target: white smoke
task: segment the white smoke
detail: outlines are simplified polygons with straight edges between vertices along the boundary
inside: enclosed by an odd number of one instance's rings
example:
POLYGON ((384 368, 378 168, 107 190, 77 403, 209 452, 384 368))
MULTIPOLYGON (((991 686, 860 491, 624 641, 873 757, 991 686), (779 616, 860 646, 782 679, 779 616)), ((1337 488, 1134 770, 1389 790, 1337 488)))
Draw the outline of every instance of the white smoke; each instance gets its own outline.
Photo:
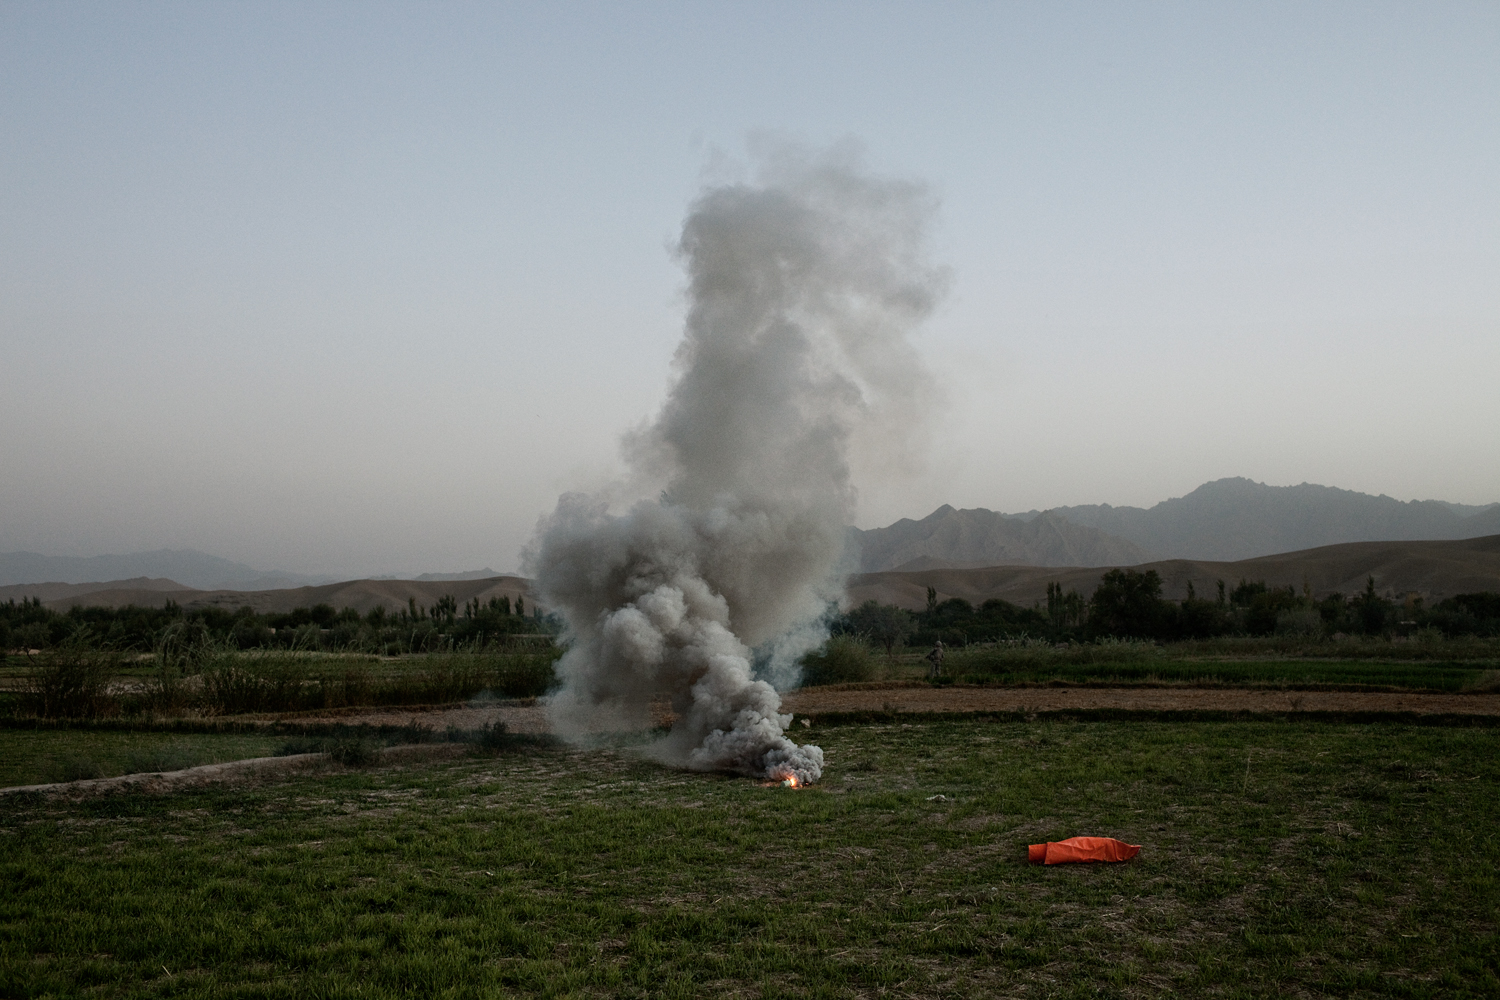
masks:
POLYGON ((783 146, 762 157, 758 182, 708 188, 691 207, 678 248, 689 277, 689 310, 670 394, 653 424, 626 439, 626 455, 638 477, 664 487, 659 497, 611 514, 607 500, 570 493, 544 522, 527 560, 544 600, 566 619, 571 645, 557 667, 563 687, 548 706, 555 729, 565 735, 650 726, 652 702, 668 699, 678 721, 655 749, 665 761, 697 769, 814 781, 822 774, 823 751, 788 740, 778 692, 797 683, 799 657, 826 637, 819 620, 842 592, 846 531, 855 511, 848 456, 857 435, 873 431, 897 443, 929 381, 905 337, 931 310, 942 281, 922 253, 931 200, 921 185, 868 177, 846 149, 818 155, 783 146))

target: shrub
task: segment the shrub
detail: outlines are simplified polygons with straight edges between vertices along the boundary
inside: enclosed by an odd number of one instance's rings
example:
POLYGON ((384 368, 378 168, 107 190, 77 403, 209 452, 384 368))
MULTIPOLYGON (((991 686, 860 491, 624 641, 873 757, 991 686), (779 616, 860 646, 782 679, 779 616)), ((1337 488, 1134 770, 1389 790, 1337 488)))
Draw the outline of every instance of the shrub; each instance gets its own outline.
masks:
POLYGON ((332 759, 345 766, 367 766, 378 761, 380 756, 379 748, 369 740, 357 738, 335 740, 327 751, 332 759))
POLYGON ((480 727, 477 742, 480 746, 489 749, 505 749, 511 746, 514 741, 508 732, 505 722, 498 720, 480 727))
POLYGON ((115 652, 90 648, 86 636, 78 635, 52 650, 33 657, 33 667, 26 679, 26 699, 34 712, 45 717, 83 718, 112 714, 118 710, 118 704, 108 691, 108 685, 119 666, 119 655, 115 652))
POLYGON ((555 659, 551 653, 538 654, 515 654, 499 658, 495 665, 490 681, 490 689, 498 695, 513 698, 538 697, 547 693, 556 683, 555 670, 555 659))
POLYGON ((1468 691, 1485 693, 1494 692, 1500 692, 1500 670, 1485 670, 1471 683, 1464 689, 1468 691))
POLYGON ((262 623, 254 619, 246 618, 236 623, 230 637, 232 644, 242 650, 269 646, 273 644, 274 637, 270 629, 262 623))
POLYGON ((1275 614, 1275 634, 1279 636, 1298 637, 1314 637, 1321 636, 1323 629, 1323 617, 1317 608, 1309 606, 1284 608, 1275 614))
POLYGON ((859 682, 870 680, 874 672, 869 648, 864 641, 854 636, 840 635, 830 637, 821 650, 807 654, 803 659, 803 684, 807 686, 827 684, 859 682))
POLYGON ((185 676, 199 673, 210 659, 219 651, 219 646, 204 621, 196 619, 178 619, 166 627, 159 636, 155 649, 156 660, 163 673, 178 676, 185 676))
POLYGON ((38 622, 29 622, 13 630, 12 641, 24 652, 32 649, 45 650, 50 644, 50 631, 46 623, 38 622))

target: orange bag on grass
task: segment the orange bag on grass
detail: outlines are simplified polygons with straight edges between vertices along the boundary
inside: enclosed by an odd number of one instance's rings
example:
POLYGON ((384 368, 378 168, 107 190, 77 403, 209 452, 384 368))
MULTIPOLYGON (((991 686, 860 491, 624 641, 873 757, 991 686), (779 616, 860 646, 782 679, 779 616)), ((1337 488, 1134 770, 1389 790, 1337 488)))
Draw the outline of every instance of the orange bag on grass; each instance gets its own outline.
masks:
POLYGON ((1063 841, 1029 845, 1029 861, 1033 863, 1053 864, 1081 862, 1116 862, 1128 860, 1139 854, 1140 846, 1127 844, 1113 838, 1084 836, 1070 838, 1063 841))

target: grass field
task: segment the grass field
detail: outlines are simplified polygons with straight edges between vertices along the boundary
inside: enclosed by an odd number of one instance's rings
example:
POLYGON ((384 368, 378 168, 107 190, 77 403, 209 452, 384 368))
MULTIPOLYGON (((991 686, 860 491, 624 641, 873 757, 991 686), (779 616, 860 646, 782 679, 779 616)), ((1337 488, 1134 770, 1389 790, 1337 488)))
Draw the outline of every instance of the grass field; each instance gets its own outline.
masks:
MULTIPOLYGON (((95 652, 70 661, 64 652, 0 659, 0 718, 28 716, 134 718, 213 717, 301 712, 360 706, 387 706, 452 703, 486 695, 515 698, 541 696, 553 685, 556 650, 510 652, 422 654, 392 659, 353 653, 220 650, 195 675, 163 677, 152 657, 95 652)), ((1013 685, 1051 684, 1232 686, 1319 690, 1396 690, 1448 692, 1500 690, 1500 640, 1463 639, 1416 643, 1357 638, 1341 642, 1231 638, 1160 646, 1146 642, 1112 642, 1055 647, 1046 643, 976 646, 950 651, 945 664, 947 679, 967 683, 1013 685)), ((906 651, 893 657, 867 650, 860 654, 860 675, 830 679, 921 679, 928 670, 923 651, 906 651)))
POLYGON ((0 729, 0 787, 115 776, 128 773, 173 770, 205 764, 272 755, 288 741, 285 735, 215 734, 79 730, 0 729))
POLYGON ((9 656, 0 662, 0 716, 99 717, 225 716, 255 713, 281 713, 361 706, 430 704, 466 700, 485 694, 502 697, 536 697, 553 685, 556 650, 509 652, 448 652, 387 659, 370 655, 270 650, 218 651, 194 674, 163 673, 152 658, 105 651, 59 649, 28 657, 9 656))
POLYGON ((803 792, 657 768, 620 746, 589 750, 546 746, 419 765, 326 771, 258 784, 149 796, 0 799, 0 996, 982 996, 1293 995, 1479 997, 1500 993, 1500 729, 1288 722, 1068 722, 1042 719, 1031 723, 964 720, 811 729, 831 761, 825 782, 803 792), (1024 863, 1026 844, 1079 834, 1112 835, 1144 846, 1139 858, 1123 865, 1038 867, 1024 863))
MULTIPOLYGON (((1362 690, 1378 689, 1451 692, 1500 689, 1500 644, 1486 640, 1452 640, 1426 644, 1365 641, 1299 643, 1277 639, 1227 639, 1160 646, 1150 643, 1085 644, 1059 648, 1041 644, 1026 646, 979 646, 950 650, 943 666, 948 677, 962 682, 990 684, 1043 684, 1052 682, 1119 685, 1148 684, 1362 690)), ((892 657, 872 656, 877 674, 888 680, 925 677, 928 665, 919 652, 892 657)))
POLYGON ((1404 661, 1313 659, 1200 660, 1159 658, 1123 662, 1030 664, 987 661, 977 656, 955 656, 945 666, 948 676, 973 683, 1034 684, 1054 682, 1119 685, 1150 683, 1220 686, 1358 690, 1401 690, 1454 692, 1495 688, 1496 670, 1489 666, 1458 661, 1404 661))

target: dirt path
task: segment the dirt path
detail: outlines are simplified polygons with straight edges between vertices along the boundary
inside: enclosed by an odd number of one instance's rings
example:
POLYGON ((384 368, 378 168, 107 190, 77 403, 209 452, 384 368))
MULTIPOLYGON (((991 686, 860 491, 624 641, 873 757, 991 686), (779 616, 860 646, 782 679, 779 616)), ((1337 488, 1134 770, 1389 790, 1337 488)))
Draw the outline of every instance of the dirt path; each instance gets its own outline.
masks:
MULTIPOLYGON (((134 773, 115 777, 0 788, 0 797, 28 794, 82 796, 120 791, 160 794, 193 787, 274 777, 300 771, 338 767, 323 752, 249 759, 202 765, 175 771, 134 773)), ((463 752, 463 746, 439 744, 389 747, 379 750, 382 763, 451 757, 463 752)))

